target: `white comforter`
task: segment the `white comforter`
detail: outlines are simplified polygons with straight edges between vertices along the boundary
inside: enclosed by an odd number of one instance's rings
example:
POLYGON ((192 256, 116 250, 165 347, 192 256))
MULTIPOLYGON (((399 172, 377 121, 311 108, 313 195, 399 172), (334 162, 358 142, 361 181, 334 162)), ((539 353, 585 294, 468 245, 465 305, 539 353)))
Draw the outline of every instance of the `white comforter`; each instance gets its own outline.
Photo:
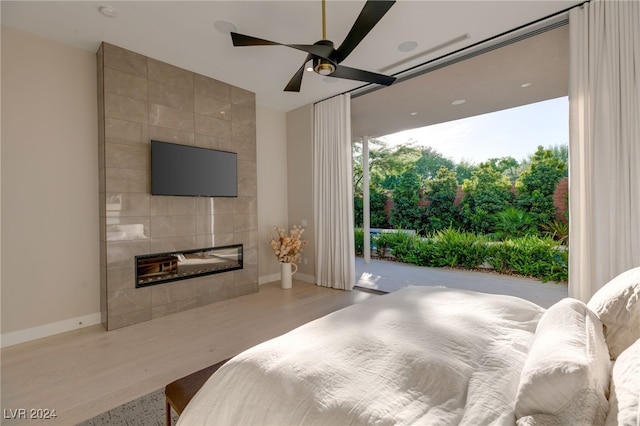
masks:
POLYGON ((527 301, 509 296, 492 295, 461 290, 421 287, 412 287, 384 296, 376 297, 328 315, 255 347, 235 357, 217 372, 196 395, 180 417, 179 425, 396 425, 400 424, 457 425, 516 424, 513 409, 520 374, 538 321, 545 309, 527 301))

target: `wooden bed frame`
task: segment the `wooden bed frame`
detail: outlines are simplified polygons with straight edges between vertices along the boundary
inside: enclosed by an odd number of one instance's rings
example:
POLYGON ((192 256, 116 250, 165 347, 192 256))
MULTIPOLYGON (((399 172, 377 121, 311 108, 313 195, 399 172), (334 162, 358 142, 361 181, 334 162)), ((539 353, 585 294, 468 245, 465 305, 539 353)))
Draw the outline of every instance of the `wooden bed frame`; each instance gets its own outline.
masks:
POLYGON ((209 378, 216 371, 230 359, 227 359, 177 380, 169 384, 165 388, 166 410, 166 426, 172 426, 171 410, 172 408, 179 416, 196 393, 209 378))

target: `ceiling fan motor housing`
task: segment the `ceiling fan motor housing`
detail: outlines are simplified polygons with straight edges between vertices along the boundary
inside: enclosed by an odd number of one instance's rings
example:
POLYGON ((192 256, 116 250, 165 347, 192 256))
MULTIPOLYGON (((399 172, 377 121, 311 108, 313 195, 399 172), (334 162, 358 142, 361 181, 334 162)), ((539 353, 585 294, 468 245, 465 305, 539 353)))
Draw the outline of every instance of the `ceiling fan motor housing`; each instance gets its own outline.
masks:
MULTIPOLYGON (((318 57, 317 56, 313 58, 313 70, 318 74, 325 76, 332 74, 335 70, 337 64, 329 59, 318 57)), ((321 40, 313 44, 318 45, 323 45, 328 46, 334 49, 334 45, 332 41, 328 40, 321 40)))

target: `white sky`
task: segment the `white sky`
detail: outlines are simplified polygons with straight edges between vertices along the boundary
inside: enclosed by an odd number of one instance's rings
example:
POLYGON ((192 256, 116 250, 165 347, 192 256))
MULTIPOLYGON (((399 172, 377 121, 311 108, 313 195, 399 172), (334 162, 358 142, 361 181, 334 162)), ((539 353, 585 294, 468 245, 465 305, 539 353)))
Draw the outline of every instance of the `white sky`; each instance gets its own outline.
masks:
POLYGON ((558 145, 568 145, 569 135, 568 123, 569 119, 567 96, 555 99, 501 111, 411 130, 407 130, 379 138, 392 145, 403 144, 412 141, 419 146, 430 146, 444 156, 458 162, 463 159, 469 162, 478 164, 490 158, 510 156, 519 161, 534 153, 539 145, 546 147, 558 145))

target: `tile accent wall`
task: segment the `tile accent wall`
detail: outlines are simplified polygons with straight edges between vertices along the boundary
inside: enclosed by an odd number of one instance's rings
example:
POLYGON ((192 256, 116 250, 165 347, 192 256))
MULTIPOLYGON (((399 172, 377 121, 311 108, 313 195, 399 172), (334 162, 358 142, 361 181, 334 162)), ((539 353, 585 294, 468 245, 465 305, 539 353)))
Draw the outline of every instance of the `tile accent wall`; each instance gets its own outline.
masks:
POLYGON ((158 317, 258 291, 257 227, 256 120, 255 93, 144 56, 107 43, 102 43, 97 53, 99 134, 101 286, 101 303, 102 323, 107 330, 112 330, 158 317), (234 152, 238 153, 238 198, 229 198, 150 196, 150 139, 234 152), (143 288, 135 288, 134 255, 221 246, 231 244, 244 244, 244 269, 143 288))

